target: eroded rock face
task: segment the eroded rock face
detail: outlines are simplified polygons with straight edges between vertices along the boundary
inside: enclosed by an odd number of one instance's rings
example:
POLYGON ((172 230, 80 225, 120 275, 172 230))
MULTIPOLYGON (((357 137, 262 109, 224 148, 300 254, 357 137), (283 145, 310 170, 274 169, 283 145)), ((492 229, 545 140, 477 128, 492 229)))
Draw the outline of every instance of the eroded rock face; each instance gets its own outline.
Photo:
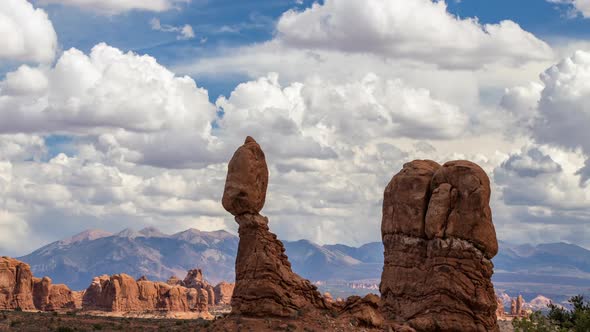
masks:
POLYGON ((524 314, 524 300, 522 296, 523 295, 519 295, 516 300, 516 315, 521 316, 524 314))
POLYGON ((208 308, 207 303, 207 293, 204 289, 205 295, 199 294, 199 290, 161 282, 153 282, 145 280, 135 281, 132 277, 125 274, 120 274, 111 276, 103 276, 95 278, 92 283, 86 291, 83 298, 83 308, 86 310, 99 310, 119 312, 131 312, 161 310, 170 311, 195 311, 206 312, 208 308))
POLYGON ((215 292, 213 286, 204 280, 202 270, 200 269, 193 269, 188 271, 186 276, 183 281, 171 281, 171 279, 168 280, 167 284, 179 285, 183 286, 187 288, 192 288, 196 289, 199 296, 203 298, 203 301, 209 305, 215 305, 215 292))
POLYGON ((385 320, 380 310, 380 297, 374 294, 369 294, 362 298, 359 296, 352 296, 347 299, 340 313, 343 317, 348 318, 352 321, 356 321, 355 326, 378 328, 383 327, 385 320))
POLYGON ((220 305, 226 304, 230 304, 235 285, 234 283, 221 282, 214 287, 215 298, 216 302, 215 304, 222 304, 220 305))
POLYGON ((505 317, 505 313, 504 304, 501 298, 499 297, 497 297, 497 307, 496 314, 497 318, 503 318, 505 317))
POLYGON ((265 159, 264 153, 256 141, 252 138, 248 136, 243 144, 235 153, 229 163, 228 170, 222 202, 224 208, 235 216, 247 213, 256 214, 260 212, 265 203, 266 193, 268 182, 268 170, 265 159))
POLYGON ((410 325, 418 331, 497 331, 496 313, 497 303, 491 280, 493 265, 490 260, 497 252, 498 247, 489 204, 490 192, 489 178, 480 167, 468 161, 455 161, 440 165, 432 161, 414 161, 404 165, 403 169, 392 179, 384 192, 382 234, 385 250, 385 260, 380 288, 384 312, 388 318, 410 325))
POLYGON ((44 277, 42 278, 33 278, 33 301, 36 309, 43 311, 52 311, 66 309, 81 309, 81 293, 72 291, 66 285, 60 284, 52 284, 52 280, 48 277, 44 277))
POLYGON ((166 281, 167 284, 172 286, 177 285, 179 285, 183 282, 177 276, 173 275, 166 281))
POLYGON ((287 317, 296 315, 298 311, 307 307, 326 309, 326 304, 316 286, 294 273, 285 253, 285 249, 281 241, 277 239, 276 235, 269 231, 267 218, 259 215, 246 214, 235 217, 239 225, 239 233, 240 239, 236 261, 236 284, 232 299, 232 313, 260 316, 270 315, 287 317))
POLYGON ((19 308, 25 310, 33 310, 35 309, 33 301, 33 277, 29 265, 18 260, 7 257, 0 257, 0 310, 11 310, 19 308))
POLYGON ((266 317, 271 316, 292 317, 297 315, 304 309, 327 309, 327 304, 315 286, 293 272, 282 243, 268 228, 268 219, 258 214, 264 204, 268 179, 268 170, 263 152, 258 144, 249 136, 243 145, 235 153, 228 166, 228 173, 222 202, 225 209, 234 215, 239 227, 239 235, 240 239, 236 261, 236 283, 231 302, 233 314, 266 317))
POLYGON ((204 282, 202 271, 201 269, 193 269, 188 271, 186 276, 182 282, 183 286, 190 288, 199 288, 203 286, 204 282))

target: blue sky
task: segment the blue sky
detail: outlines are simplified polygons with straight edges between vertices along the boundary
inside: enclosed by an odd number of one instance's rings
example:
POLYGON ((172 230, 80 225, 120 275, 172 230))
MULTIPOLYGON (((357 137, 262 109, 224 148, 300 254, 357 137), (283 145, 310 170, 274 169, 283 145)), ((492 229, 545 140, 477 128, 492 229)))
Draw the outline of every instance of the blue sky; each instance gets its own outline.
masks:
POLYGON ((494 222, 500 240, 519 243, 567 241, 590 248, 590 137, 585 125, 590 122, 590 10, 583 2, 530 0, 466 0, 443 3, 426 0, 331 0, 317 3, 292 0, 239 1, 174 0, 105 2, 92 0, 3 0, 0 4, 0 18, 8 29, 0 47, 0 196, 0 253, 22 254, 41 245, 94 227, 109 231, 154 226, 173 233, 187 228, 236 230, 235 223, 219 204, 227 161, 246 135, 253 135, 265 150, 272 174, 265 212, 281 239, 358 245, 378 240, 383 188, 404 163, 413 159, 453 160, 470 159, 481 165, 492 179, 494 222))

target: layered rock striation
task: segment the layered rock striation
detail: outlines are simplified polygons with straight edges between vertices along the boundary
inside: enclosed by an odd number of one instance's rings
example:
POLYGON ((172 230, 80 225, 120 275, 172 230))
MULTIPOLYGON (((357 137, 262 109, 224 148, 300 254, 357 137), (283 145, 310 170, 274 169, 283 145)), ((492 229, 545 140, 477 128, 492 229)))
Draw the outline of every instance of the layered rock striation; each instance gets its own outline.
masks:
POLYGON ((489 205, 490 193, 490 182, 485 172, 476 164, 466 161, 451 161, 443 165, 427 160, 417 160, 406 164, 394 177, 384 191, 382 230, 385 253, 385 259, 380 288, 383 310, 386 318, 405 323, 420 331, 498 331, 496 316, 497 301, 491 281, 493 266, 491 259, 499 251, 489 205))
POLYGON ((234 215, 239 227, 239 235, 240 239, 236 261, 236 282, 231 301, 232 314, 265 317, 271 316, 286 317, 294 317, 308 309, 327 309, 327 304, 315 286, 292 271, 282 242, 269 230, 267 218, 259 214, 265 202, 268 179, 268 172, 264 152, 252 137, 247 137, 244 144, 235 153, 229 163, 222 203, 225 209, 234 215))

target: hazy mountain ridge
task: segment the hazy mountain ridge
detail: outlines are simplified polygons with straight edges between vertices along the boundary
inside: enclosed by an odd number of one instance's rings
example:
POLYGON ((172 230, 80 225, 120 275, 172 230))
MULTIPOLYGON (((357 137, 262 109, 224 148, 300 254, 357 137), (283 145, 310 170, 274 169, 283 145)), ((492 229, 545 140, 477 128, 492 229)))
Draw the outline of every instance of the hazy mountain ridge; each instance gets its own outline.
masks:
MULTIPOLYGON (((66 239, 49 244, 20 259, 30 264, 35 275, 48 275, 57 283, 64 283, 75 289, 85 289, 95 275, 125 273, 137 277, 144 275, 153 280, 165 280, 173 274, 181 276, 189 269, 198 267, 203 269, 205 277, 211 282, 216 283, 222 280, 233 281, 235 259, 239 237, 224 231, 207 232, 191 229, 171 235, 165 234, 154 228, 147 228, 139 231, 127 230, 114 234, 96 230, 89 230, 66 239)), ((575 245, 563 243, 532 245, 517 245, 501 242, 499 254, 493 259, 495 265, 494 284, 512 293, 521 292, 531 298, 540 294, 539 290, 545 289, 544 295, 566 294, 590 288, 590 251, 575 245), (552 283, 551 289, 542 285, 552 283)), ((321 246, 306 240, 293 241, 283 241, 294 271, 311 280, 338 280, 347 281, 380 279, 383 261, 383 245, 379 242, 368 243, 358 248, 339 244, 321 246)))
POLYGON ((224 280, 233 280, 235 256, 237 250, 238 238, 226 232, 201 232, 197 230, 189 230, 171 235, 164 234, 154 229, 144 229, 139 231, 125 230, 116 234, 98 233, 104 235, 97 238, 85 237, 87 233, 97 234, 98 231, 87 231, 67 239, 49 244, 20 259, 30 264, 34 275, 49 275, 56 283, 64 283, 75 289, 85 289, 95 275, 125 273, 137 277, 144 275, 153 280, 165 280, 172 275, 183 276, 188 269, 199 267, 206 271, 206 278, 214 283, 224 280))

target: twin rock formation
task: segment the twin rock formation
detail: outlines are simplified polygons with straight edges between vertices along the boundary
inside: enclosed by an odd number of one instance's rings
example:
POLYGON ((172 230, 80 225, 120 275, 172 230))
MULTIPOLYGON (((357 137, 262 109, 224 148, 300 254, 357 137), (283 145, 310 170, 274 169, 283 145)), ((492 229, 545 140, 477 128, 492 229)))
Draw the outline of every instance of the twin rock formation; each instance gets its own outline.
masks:
POLYGON ((382 234, 385 251, 385 259, 380 288, 384 312, 388 318, 407 322, 418 331, 497 331, 496 313, 497 303, 492 283, 493 265, 490 259, 498 253, 498 245, 489 205, 490 195, 490 182, 484 171, 476 164, 466 161, 453 161, 440 165, 432 161, 414 161, 404 165, 403 169, 393 178, 385 190, 383 206, 382 234))
POLYGON ((364 298, 351 297, 343 304, 334 303, 321 296, 314 285, 293 272, 282 243, 269 231, 267 218, 258 214, 264 205, 268 180, 268 170, 263 152, 254 139, 248 137, 229 162, 228 171, 222 203, 225 209, 234 215, 239 227, 240 240, 236 262, 236 286, 232 300, 232 315, 294 317, 307 309, 329 311, 345 317, 354 317, 369 326, 380 327, 390 322, 405 324, 418 331, 498 331, 496 316, 497 303, 491 279, 494 267, 490 259, 499 251, 489 205, 490 193, 490 182, 484 171, 476 164, 466 161, 455 161, 440 165, 434 161, 420 160, 405 164, 402 170, 391 180, 384 193, 382 231, 385 253, 385 260, 380 287, 381 297, 370 295, 364 298))

